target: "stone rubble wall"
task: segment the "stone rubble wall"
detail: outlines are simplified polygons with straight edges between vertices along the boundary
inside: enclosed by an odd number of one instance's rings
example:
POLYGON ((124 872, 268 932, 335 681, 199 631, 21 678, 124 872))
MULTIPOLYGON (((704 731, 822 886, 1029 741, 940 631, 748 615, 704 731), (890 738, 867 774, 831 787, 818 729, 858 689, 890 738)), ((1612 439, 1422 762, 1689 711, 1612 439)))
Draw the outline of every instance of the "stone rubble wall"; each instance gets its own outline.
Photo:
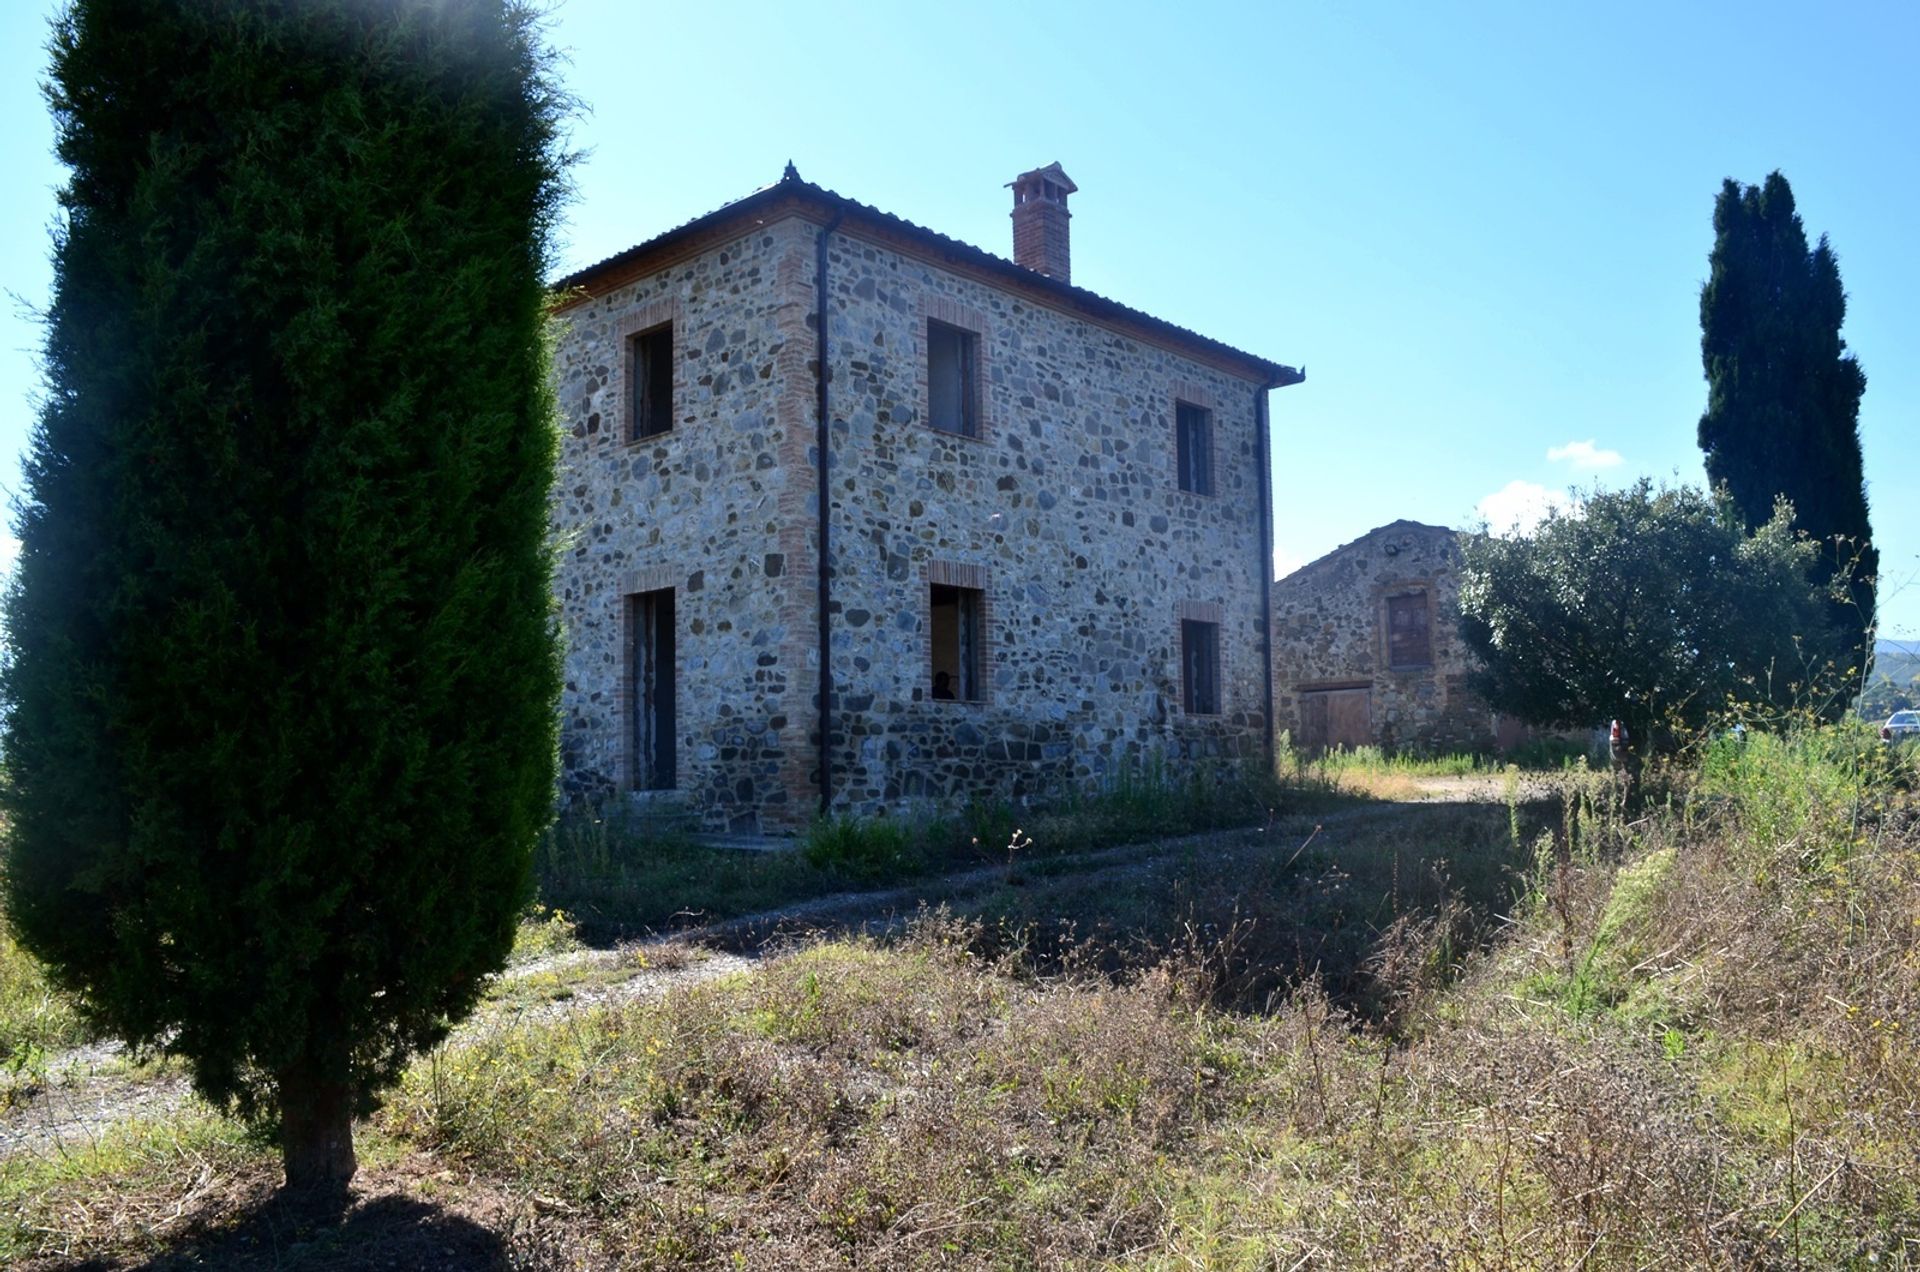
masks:
MULTIPOLYGON (((981 798, 1019 800, 1113 777, 1124 765, 1258 757, 1269 727, 1263 712, 1256 384, 840 231, 830 239, 830 289, 835 810, 870 813, 981 798), (985 577, 985 701, 932 700, 929 584, 985 577), (926 330, 929 317, 977 331, 985 429, 979 440, 938 432, 926 424, 926 330), (1181 708, 1181 615, 1220 622, 1222 713, 1190 718, 1181 708), (1176 489, 1175 399, 1213 410, 1216 495, 1176 489)), ((562 723, 567 794, 601 799, 628 788, 625 596, 660 586, 675 588, 679 637, 679 795, 709 830, 764 831, 802 827, 817 809, 816 471, 814 467, 814 224, 788 216, 564 312, 555 366, 566 431, 553 523, 563 542, 557 584, 568 644, 562 723), (636 445, 624 441, 625 336, 668 318, 675 324, 675 428, 636 445)))
POLYGON ((836 805, 862 811, 980 798, 1027 799, 1110 778, 1128 763, 1258 756, 1265 730, 1261 652, 1261 543, 1254 383, 844 233, 833 238, 829 274, 833 392, 834 643, 836 805), (953 567, 986 575, 986 684, 983 702, 932 700, 928 584, 953 567), (931 318, 977 332, 984 418, 980 439, 936 431, 927 422, 926 329, 931 318), (1190 718, 1181 710, 1180 621, 1184 604, 1190 616, 1220 619, 1222 713, 1190 718), (1174 408, 1180 398, 1213 409, 1217 494, 1201 496, 1177 489, 1174 408))
POLYGON ((1273 590, 1276 717, 1297 743, 1302 736, 1301 686, 1369 683, 1372 743, 1393 750, 1425 752, 1488 751, 1494 746, 1493 713, 1466 687, 1471 661, 1458 636, 1459 551, 1457 534, 1451 529, 1401 521, 1379 528, 1276 583, 1273 590), (1385 611, 1388 596, 1414 592, 1429 593, 1433 663, 1429 667, 1398 669, 1389 667, 1385 611))
POLYGON ((630 726, 625 597, 662 586, 675 589, 678 668, 678 789, 708 829, 756 829, 763 815, 777 821, 805 817, 790 806, 793 757, 806 749, 814 693, 810 475, 796 483, 791 461, 811 443, 811 227, 791 219, 774 223, 563 312, 554 361, 565 435, 552 519, 561 544, 556 583, 567 641, 562 740, 565 794, 599 800, 632 786, 626 731, 630 726), (631 333, 670 319, 674 325, 674 428, 638 443, 627 440, 625 343, 631 333))

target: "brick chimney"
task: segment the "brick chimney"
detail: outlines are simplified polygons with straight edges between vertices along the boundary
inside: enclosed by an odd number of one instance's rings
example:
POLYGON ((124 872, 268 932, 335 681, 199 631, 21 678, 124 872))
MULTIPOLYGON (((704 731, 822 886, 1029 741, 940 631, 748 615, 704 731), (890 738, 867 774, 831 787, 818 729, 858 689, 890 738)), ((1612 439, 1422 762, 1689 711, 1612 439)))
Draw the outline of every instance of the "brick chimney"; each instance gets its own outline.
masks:
POLYGON ((1066 198, 1078 188, 1056 162, 1045 167, 1024 173, 1008 185, 1014 190, 1013 222, 1014 260, 1019 264, 1065 282, 1070 281, 1069 218, 1066 198))

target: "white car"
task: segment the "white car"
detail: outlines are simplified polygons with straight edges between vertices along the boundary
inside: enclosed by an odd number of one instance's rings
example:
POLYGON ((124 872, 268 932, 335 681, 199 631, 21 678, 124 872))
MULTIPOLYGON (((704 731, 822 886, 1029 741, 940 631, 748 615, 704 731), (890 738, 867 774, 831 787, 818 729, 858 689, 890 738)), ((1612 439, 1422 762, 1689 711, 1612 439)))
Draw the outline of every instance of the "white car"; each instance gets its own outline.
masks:
POLYGON ((1880 728, 1880 736, 1883 741, 1891 743, 1907 741, 1920 738, 1920 711, 1910 710, 1895 711, 1880 728))

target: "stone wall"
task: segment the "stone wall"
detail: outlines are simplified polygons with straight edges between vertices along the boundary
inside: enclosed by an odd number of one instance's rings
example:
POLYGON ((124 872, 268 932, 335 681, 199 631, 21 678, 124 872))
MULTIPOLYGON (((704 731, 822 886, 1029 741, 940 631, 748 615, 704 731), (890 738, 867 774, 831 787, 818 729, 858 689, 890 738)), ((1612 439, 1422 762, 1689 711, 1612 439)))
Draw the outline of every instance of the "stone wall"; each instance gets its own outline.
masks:
MULTIPOLYGON (((866 813, 929 801, 1031 797, 1111 775, 1125 761, 1258 755, 1269 727, 1264 716, 1256 383, 842 230, 831 235, 829 260, 834 807, 866 813), (984 688, 979 702, 932 699, 930 586, 955 579, 984 592, 984 688), (976 333, 981 437, 939 432, 927 424, 927 325, 930 318, 976 333), (1219 622, 1221 712, 1191 717, 1182 710, 1181 617, 1219 622), (1174 414, 1179 399, 1213 411, 1215 495, 1178 490, 1174 414)), ((554 521, 565 542, 557 581, 568 641, 562 758, 572 793, 601 797, 633 784, 626 596, 657 587, 675 588, 679 638, 679 791, 709 829, 770 830, 805 824, 818 793, 814 269, 818 225, 789 215, 565 311, 555 367, 567 429, 554 521), (675 426, 640 444, 624 440, 625 337, 667 319, 675 324, 675 426)))
POLYGON ((1257 755, 1265 728, 1260 638, 1262 557, 1254 383, 852 236, 834 235, 830 255, 833 450, 834 593, 835 765, 839 802, 858 809, 979 796, 1019 798, 1108 777, 1126 760, 1257 755), (981 702, 935 701, 930 694, 929 585, 951 567, 977 568, 987 597, 986 686, 981 702), (927 322, 932 319, 976 333, 984 414, 981 438, 938 431, 927 424, 927 322), (1183 610, 1220 621, 1222 697, 1220 714, 1194 718, 1183 713, 1179 643, 1183 610), (1181 399, 1213 411, 1216 494, 1202 496, 1177 489, 1174 410, 1181 399))
POLYGON ((762 819, 795 820, 793 773, 808 739, 813 698, 811 476, 793 472, 811 440, 811 228, 790 220, 771 224, 568 310, 560 318, 555 370, 565 429, 553 516, 561 547, 556 583, 568 643, 563 698, 563 770, 569 794, 600 798, 633 785, 627 596, 657 588, 674 588, 678 634, 678 789, 710 828, 756 829, 762 819), (674 326, 674 426, 669 432, 638 442, 628 440, 626 337, 668 320, 674 326))
POLYGON ((1487 751, 1494 746, 1494 716, 1465 684, 1471 662, 1458 637, 1458 535, 1448 528, 1400 520, 1377 529, 1277 582, 1273 590, 1276 717, 1298 745, 1310 740, 1309 703, 1313 694, 1342 695, 1355 710, 1364 703, 1366 742, 1398 751, 1487 751), (1389 655, 1388 610, 1393 597, 1425 597, 1432 657, 1426 665, 1395 667, 1389 655))

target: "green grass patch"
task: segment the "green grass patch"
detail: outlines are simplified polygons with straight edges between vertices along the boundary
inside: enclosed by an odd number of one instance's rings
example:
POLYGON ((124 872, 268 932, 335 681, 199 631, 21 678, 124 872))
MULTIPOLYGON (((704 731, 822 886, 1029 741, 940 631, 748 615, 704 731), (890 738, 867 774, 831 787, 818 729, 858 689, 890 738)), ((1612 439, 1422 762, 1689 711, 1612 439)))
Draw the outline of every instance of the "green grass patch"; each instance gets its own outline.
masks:
POLYGON ((40 964, 18 945, 0 921, 0 1083, 9 1071, 16 1075, 39 1062, 46 1054, 88 1042, 91 1035, 72 1003, 49 983, 40 964))
POLYGON ((1835 1102, 1844 1068, 1838 1054, 1792 1042, 1716 1037, 1704 1040, 1700 1049, 1701 1089, 1725 1123, 1773 1148, 1784 1148, 1810 1127, 1829 1123, 1845 1102, 1835 1102))
POLYGON ((859 883, 911 877, 926 870, 926 834, 900 821, 842 815, 815 821, 802 841, 801 854, 808 864, 824 874, 840 876, 859 883))
POLYGON ((816 867, 796 852, 753 852, 702 845, 680 830, 635 815, 579 813, 562 819, 541 843, 536 855, 536 879, 542 903, 569 915, 581 936, 592 941, 628 933, 685 927, 769 908, 850 885, 851 880, 816 867))
POLYGON ((1675 864, 1676 850, 1667 846, 1651 852, 1615 872, 1609 892, 1594 931, 1572 971, 1542 971, 1523 980, 1519 992, 1526 999, 1554 1001, 1575 1017, 1589 1018, 1615 1012, 1628 1022, 1644 1021, 1662 1026, 1680 1014, 1678 1005, 1639 964, 1650 951, 1645 940, 1652 927, 1650 915, 1675 864))
POLYGON ((1491 936, 1524 887, 1525 855, 1512 846, 1505 807, 1491 804, 1415 806, 1381 823, 1328 832, 1263 830, 1164 853, 1138 866, 1093 874, 1036 863, 1023 879, 961 904, 999 944, 1049 969, 1092 957, 1110 973, 1159 958, 1182 957, 1203 964, 1217 1002, 1257 1010, 1305 979, 1315 980, 1346 1005, 1378 1020, 1452 979, 1472 951, 1491 936))
POLYGON ((1745 853, 1750 866, 1787 850, 1804 869, 1821 869, 1844 860, 1861 845, 1864 830, 1881 819, 1913 785, 1914 767, 1920 748, 1886 746, 1872 727, 1850 719, 1832 727, 1795 727, 1779 734, 1752 730, 1741 740, 1722 734, 1705 747, 1699 765, 1698 790, 1729 816, 1729 845, 1745 853))
POLYGON ((523 916, 516 930, 515 940, 508 962, 510 967, 584 948, 573 920, 565 911, 536 904, 523 916))

